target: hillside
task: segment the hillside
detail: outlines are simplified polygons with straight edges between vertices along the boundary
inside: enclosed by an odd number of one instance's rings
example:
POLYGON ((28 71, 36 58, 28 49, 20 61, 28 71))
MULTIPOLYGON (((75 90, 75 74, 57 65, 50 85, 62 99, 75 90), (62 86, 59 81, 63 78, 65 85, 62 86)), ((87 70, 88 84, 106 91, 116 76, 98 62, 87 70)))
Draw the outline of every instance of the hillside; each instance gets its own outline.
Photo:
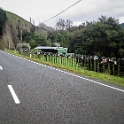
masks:
POLYGON ((30 29, 32 26, 32 24, 31 23, 27 21, 15 14, 8 11, 6 11, 7 19, 7 20, 3 28, 3 35, 1 39, 0 38, 1 42, 0 46, 3 50, 5 48, 9 49, 7 48, 11 49, 9 48, 15 48, 15 47, 20 40, 19 36, 21 35, 20 32, 21 34, 21 30, 25 30, 30 31, 30 29))
POLYGON ((20 23, 21 21, 23 27, 24 25, 28 27, 31 27, 32 24, 26 20, 19 16, 11 12, 7 11, 6 12, 8 19, 8 21, 11 22, 15 23, 15 24, 19 22, 20 23))
POLYGON ((33 24, 19 16, 11 12, 7 11, 6 10, 7 20, 4 27, 3 28, 3 35, 0 40, 0 49, 15 49, 18 43, 21 42, 23 32, 25 31, 30 33, 33 32, 37 33, 41 33, 45 35, 47 35, 47 31, 45 30, 41 27, 39 27, 39 28, 33 25, 33 24))

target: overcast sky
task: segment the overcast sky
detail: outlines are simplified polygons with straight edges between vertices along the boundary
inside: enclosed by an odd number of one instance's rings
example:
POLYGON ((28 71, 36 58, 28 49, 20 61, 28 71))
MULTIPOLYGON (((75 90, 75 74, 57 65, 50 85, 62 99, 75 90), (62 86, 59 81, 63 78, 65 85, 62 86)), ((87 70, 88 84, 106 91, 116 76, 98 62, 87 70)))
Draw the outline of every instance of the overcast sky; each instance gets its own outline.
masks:
MULTIPOLYGON (((109 17, 114 17, 115 19, 119 19, 120 24, 121 23, 124 23, 124 0, 81 0, 80 2, 63 13, 61 14, 49 21, 45 22, 46 25, 51 26, 55 26, 56 22, 61 18, 66 20, 67 19, 71 20, 73 23, 73 25, 78 25, 86 22, 86 20, 88 21, 99 20, 97 19, 103 15, 109 17)), ((5 10, 10 11, 20 16, 29 21, 30 17, 35 21, 35 25, 39 25, 38 24, 43 22, 59 13, 60 12, 66 9, 70 6, 80 0, 0 0, 0 7, 1 7, 5 10)))

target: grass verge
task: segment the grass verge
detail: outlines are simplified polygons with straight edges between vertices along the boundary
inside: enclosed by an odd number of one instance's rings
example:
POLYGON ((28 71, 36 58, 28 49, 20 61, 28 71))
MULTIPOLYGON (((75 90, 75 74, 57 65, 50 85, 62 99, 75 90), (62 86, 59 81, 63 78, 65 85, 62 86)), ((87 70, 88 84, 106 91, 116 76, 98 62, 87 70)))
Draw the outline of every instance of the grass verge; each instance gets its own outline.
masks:
POLYGON ((17 56, 23 57, 27 59, 29 59, 36 62, 48 65, 49 66, 53 66, 53 67, 62 69, 66 70, 70 72, 72 72, 76 74, 79 74, 86 77, 96 79, 107 82, 113 84, 120 86, 123 86, 124 88, 124 78, 120 77, 107 74, 103 73, 93 72, 95 71, 89 71, 82 68, 78 68, 63 66, 65 65, 60 65, 53 63, 47 62, 43 60, 37 58, 33 58, 27 57, 23 55, 19 54, 14 51, 10 51, 10 50, 6 52, 13 54, 17 56))

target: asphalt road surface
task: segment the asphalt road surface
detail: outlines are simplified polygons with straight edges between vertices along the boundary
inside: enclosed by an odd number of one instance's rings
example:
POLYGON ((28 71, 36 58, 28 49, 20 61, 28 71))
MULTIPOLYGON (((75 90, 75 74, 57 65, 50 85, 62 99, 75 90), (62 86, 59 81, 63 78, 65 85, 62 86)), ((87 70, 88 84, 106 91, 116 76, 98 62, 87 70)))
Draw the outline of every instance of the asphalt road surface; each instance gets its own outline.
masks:
POLYGON ((119 87, 102 82, 89 79, 57 69, 40 64, 8 54, 0 50, 0 124, 124 124, 124 87, 119 87))

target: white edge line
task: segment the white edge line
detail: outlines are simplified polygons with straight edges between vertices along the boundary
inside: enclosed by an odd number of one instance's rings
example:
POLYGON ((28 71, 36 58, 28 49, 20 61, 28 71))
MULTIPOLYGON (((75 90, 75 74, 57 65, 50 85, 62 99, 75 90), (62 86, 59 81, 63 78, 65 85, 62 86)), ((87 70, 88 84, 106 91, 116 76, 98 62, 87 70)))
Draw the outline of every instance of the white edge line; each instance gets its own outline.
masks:
POLYGON ((71 75, 82 79, 85 80, 92 82, 96 84, 103 85, 101 86, 107 87, 113 89, 117 91, 124 92, 124 90, 123 90, 119 88, 114 87, 101 83, 97 81, 86 78, 82 77, 72 73, 62 71, 65 73, 69 75, 71 75))
MULTIPOLYGON (((97 81, 91 80, 86 78, 80 77, 81 78, 88 81, 92 82, 96 84, 103 85, 101 86, 107 87, 113 89, 117 91, 124 92, 124 90, 123 90, 119 88, 114 87, 101 83, 97 81)), ((79 76, 78 75, 78 77, 79 77, 79 76)))
POLYGON ((102 86, 107 87, 111 89, 113 89, 117 91, 124 92, 124 90, 123 90, 119 88, 114 87, 101 83, 97 81, 86 78, 82 77, 72 73, 61 70, 56 68, 56 69, 53 67, 53 68, 50 66, 43 65, 44 67, 48 67, 52 69, 54 69, 57 71, 59 71, 59 72, 67 74, 73 76, 80 78, 84 80, 86 80, 92 82, 96 84, 98 84, 102 86))
POLYGON ((16 104, 20 104, 20 102, 16 94, 15 93, 15 92, 12 86, 10 85, 8 85, 8 87, 14 100, 16 104))

